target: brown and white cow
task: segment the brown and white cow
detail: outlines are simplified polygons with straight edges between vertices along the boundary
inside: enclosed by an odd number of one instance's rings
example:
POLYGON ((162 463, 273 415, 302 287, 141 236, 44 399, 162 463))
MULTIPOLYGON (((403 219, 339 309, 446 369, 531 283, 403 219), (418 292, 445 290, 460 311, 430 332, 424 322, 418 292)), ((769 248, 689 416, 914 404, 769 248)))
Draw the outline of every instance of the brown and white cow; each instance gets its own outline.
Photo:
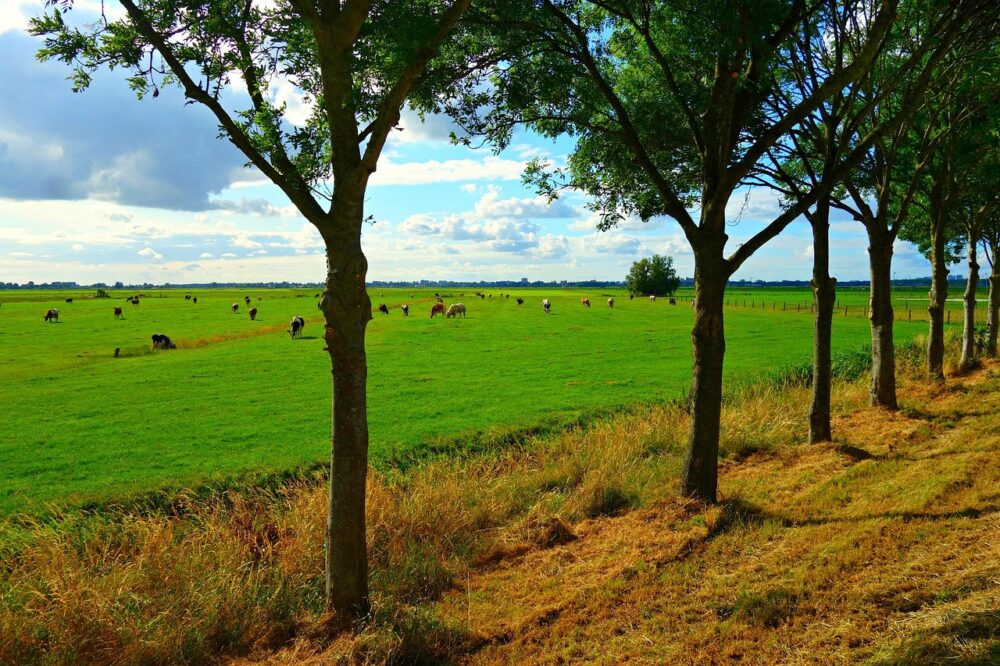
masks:
POLYGON ((50 307, 43 318, 47 322, 58 322, 59 316, 58 309, 50 307))
POLYGON ((122 319, 123 317, 123 311, 121 307, 116 306, 115 308, 114 306, 114 317, 117 319, 122 319))
POLYGON ((591 307, 591 303, 589 298, 582 298, 581 300, 581 304, 586 307, 591 307))
POLYGON ((256 315, 257 317, 258 310, 255 306, 254 308, 251 308, 248 312, 251 321, 255 321, 256 315))
POLYGON ((436 303, 432 306, 430 314, 430 318, 433 318, 437 314, 445 314, 445 307, 443 303, 436 303))

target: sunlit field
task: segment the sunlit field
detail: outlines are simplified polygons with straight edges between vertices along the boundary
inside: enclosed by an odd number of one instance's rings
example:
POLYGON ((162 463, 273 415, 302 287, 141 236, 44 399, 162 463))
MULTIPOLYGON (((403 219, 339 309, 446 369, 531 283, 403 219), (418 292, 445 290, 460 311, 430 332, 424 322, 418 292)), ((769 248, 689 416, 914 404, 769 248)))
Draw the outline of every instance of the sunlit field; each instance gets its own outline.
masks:
MULTIPOLYGON (((0 513, 39 513, 53 507, 123 499, 148 492, 320 465, 329 456, 330 374, 315 290, 245 290, 149 291, 138 306, 123 301, 124 292, 98 299, 90 292, 0 292, 0 513), (175 351, 151 351, 150 335, 165 333, 179 346, 175 351), (303 338, 292 341, 286 331, 293 315, 307 318, 303 338), (42 321, 48 307, 59 308, 58 324, 42 321), (248 307, 259 308, 256 322, 248 319, 248 307), (124 308, 124 319, 113 318, 115 306, 124 308)), ((525 429, 556 427, 623 407, 680 398, 686 393, 690 372, 690 291, 681 291, 678 305, 630 298, 622 291, 510 290, 509 300, 493 289, 484 301, 471 289, 443 291, 446 302, 466 302, 468 318, 452 320, 428 317, 435 290, 372 290, 373 308, 387 303, 390 315, 375 313, 368 335, 371 448, 373 464, 383 466, 424 454, 433 447, 476 446, 525 429), (542 298, 553 301, 551 316, 542 312, 542 298), (412 306, 406 319, 399 308, 404 301, 412 306), (580 305, 589 296, 592 308, 580 305)), ((789 366, 809 363, 812 340, 809 290, 733 289, 726 315, 728 384, 750 383, 789 366)), ((870 339, 863 290, 842 291, 833 339, 835 352, 858 349, 870 339)), ((926 330, 926 289, 900 294, 913 311, 913 321, 897 311, 897 338, 906 340, 926 330)))

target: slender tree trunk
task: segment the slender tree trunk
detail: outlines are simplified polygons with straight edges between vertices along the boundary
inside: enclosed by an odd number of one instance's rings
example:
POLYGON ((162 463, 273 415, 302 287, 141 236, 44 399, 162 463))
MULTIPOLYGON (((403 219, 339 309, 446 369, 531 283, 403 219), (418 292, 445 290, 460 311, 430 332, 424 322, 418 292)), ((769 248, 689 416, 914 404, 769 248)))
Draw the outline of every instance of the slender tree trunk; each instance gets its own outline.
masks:
POLYGON ((815 304, 812 399, 809 415, 809 438, 810 444, 832 440, 830 411, 832 371, 832 354, 831 350, 832 324, 836 293, 836 280, 829 275, 829 199, 825 197, 817 203, 815 212, 810 220, 813 231, 813 272, 812 287, 815 304))
POLYGON ((362 222, 362 205, 360 200, 355 204, 341 206, 343 219, 336 219, 331 227, 337 236, 326 238, 328 262, 327 289, 320 304, 326 319, 325 337, 332 367, 332 448, 328 521, 326 533, 326 598, 328 608, 344 618, 364 617, 369 611, 365 508, 368 450, 369 439, 366 396, 367 368, 365 337, 367 324, 371 317, 371 303, 365 287, 367 261, 360 246, 360 230, 362 222))
POLYGON ((932 271, 928 310, 929 316, 929 330, 927 346, 927 371, 931 381, 944 382, 944 321, 946 302, 948 291, 948 273, 945 252, 945 237, 944 230, 932 220, 931 233, 931 265, 932 271))
POLYGON ((695 308, 692 334, 693 368, 690 402, 691 422, 688 450, 681 477, 681 495, 713 503, 717 502, 718 462, 725 345, 723 311, 724 297, 728 274, 724 267, 721 250, 713 251, 706 248, 695 254, 695 308))
POLYGON ((874 223, 867 225, 870 244, 869 250, 870 272, 870 302, 869 313, 872 341, 872 364, 871 405, 894 410, 898 408, 895 381, 895 361, 893 331, 894 314, 891 301, 891 263, 893 251, 893 235, 877 229, 874 223))
POLYGON ((986 347, 986 355, 991 358, 997 357, 998 327, 1000 324, 1000 264, 994 257, 994 261, 989 280, 989 290, 988 335, 986 347))
POLYGON ((969 270, 964 298, 964 321, 962 351, 960 365, 962 369, 967 370, 974 366, 976 362, 975 336, 976 332, 975 318, 976 304, 976 294, 979 278, 979 266, 977 259, 978 238, 973 233, 969 233, 967 252, 969 270))

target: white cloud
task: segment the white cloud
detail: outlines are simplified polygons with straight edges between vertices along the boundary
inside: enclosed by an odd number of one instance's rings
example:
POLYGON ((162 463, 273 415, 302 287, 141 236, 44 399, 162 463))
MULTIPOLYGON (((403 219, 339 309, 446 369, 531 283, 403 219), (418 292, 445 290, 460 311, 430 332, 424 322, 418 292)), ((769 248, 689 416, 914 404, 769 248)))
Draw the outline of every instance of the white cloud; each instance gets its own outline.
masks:
POLYGON ((153 248, 147 247, 138 251, 136 254, 143 257, 151 258, 158 261, 164 259, 163 255, 157 252, 153 248))
POLYGON ((460 186, 461 190, 469 194, 474 194, 476 191, 478 186, 474 183, 469 183, 460 186))
POLYGON ((204 259, 208 259, 213 258, 213 254, 209 253, 206 252, 199 255, 199 258, 204 259))
POLYGON ((221 258, 227 259, 225 258, 235 258, 238 256, 237 255, 233 253, 228 252, 223 254, 222 253, 221 258))
POLYGON ((407 185, 484 180, 516 180, 520 178, 525 166, 525 162, 506 159, 490 155, 480 160, 464 159, 453 160, 397 163, 389 159, 383 159, 369 182, 373 186, 407 185))
POLYGON ((231 240, 231 242, 234 247, 245 249, 255 249, 263 247, 262 243, 252 240, 247 233, 235 235, 231 240))
POLYGON ((72 251, 80 252, 85 250, 85 246, 83 244, 77 243, 71 246, 72 251))

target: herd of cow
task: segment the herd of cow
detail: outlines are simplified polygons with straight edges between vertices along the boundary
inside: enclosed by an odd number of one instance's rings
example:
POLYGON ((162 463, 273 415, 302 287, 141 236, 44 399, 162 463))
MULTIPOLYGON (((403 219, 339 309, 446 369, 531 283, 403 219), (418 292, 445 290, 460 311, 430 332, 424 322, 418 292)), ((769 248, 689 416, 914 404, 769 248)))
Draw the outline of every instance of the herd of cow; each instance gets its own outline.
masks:
MULTIPOLYGON (((465 318, 468 310, 464 303, 454 303, 446 307, 441 294, 435 294, 436 302, 431 306, 430 319, 440 314, 445 318, 456 318, 460 315, 465 318)), ((177 349, 176 345, 167 335, 156 333, 152 335, 152 349, 157 350, 177 349)), ((304 318, 297 315, 292 318, 287 331, 293 339, 301 337, 305 324, 304 318)), ((59 309, 49 308, 44 316, 45 322, 59 322, 59 309)), ((546 297, 542 302, 543 311, 547 314, 552 314, 552 304, 546 297)), ((113 306, 114 319, 123 319, 124 315, 122 307, 113 306)), ((257 319, 258 310, 255 306, 248 310, 249 318, 253 321, 257 319)), ((126 301, 136 305, 140 304, 140 295, 127 297, 126 301)), ((383 303, 378 306, 378 311, 384 315, 389 315, 389 307, 383 303)), ((404 316, 409 316, 409 304, 403 303, 400 308, 404 316)), ((584 307, 591 308, 591 300, 585 296, 580 302, 584 307)), ((239 314, 239 303, 232 303, 231 308, 232 314, 239 314)), ((183 298, 196 304, 199 300, 187 293, 183 298)), ((488 298, 492 299, 492 295, 476 292, 476 296, 484 300, 488 298)), ((516 303, 519 308, 526 302, 523 297, 516 297, 516 303)), ((607 299, 608 308, 614 308, 615 300, 613 297, 607 299)), ((251 304, 252 299, 247 295, 243 301, 247 307, 251 304)), ((669 296, 669 303, 676 306, 676 298, 669 296)), ((649 295, 650 302, 656 302, 656 295, 649 295)), ((509 299, 510 294, 500 294, 499 297, 509 299)), ((73 299, 67 298, 66 303, 72 303, 73 299)), ((262 301, 263 297, 258 297, 258 301, 262 301)), ((120 351, 116 349, 116 357, 120 351)), ((630 299, 635 297, 631 294, 630 299)))

